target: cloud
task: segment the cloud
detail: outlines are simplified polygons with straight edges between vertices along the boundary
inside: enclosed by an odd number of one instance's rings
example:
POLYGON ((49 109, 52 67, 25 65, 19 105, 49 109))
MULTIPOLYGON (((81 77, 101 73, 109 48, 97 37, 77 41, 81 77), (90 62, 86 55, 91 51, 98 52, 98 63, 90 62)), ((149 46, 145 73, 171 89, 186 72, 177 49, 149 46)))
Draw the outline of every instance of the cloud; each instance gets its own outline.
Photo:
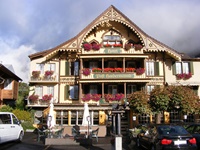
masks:
POLYGON ((18 38, 14 39, 10 39, 9 41, 2 41, 4 40, 0 39, 0 48, 4 51, 1 51, 0 56, 1 56, 0 61, 3 64, 12 64, 13 67, 16 75, 22 79, 24 83, 25 82, 28 83, 29 69, 30 64, 28 63, 30 62, 28 57, 27 57, 30 53, 34 53, 37 51, 33 49, 33 46, 29 46, 21 45, 18 47, 16 47, 16 44, 18 40, 18 38))
POLYGON ((145 32, 156 39, 180 52, 184 52, 193 56, 199 54, 200 46, 199 42, 200 36, 200 32, 199 28, 200 24, 200 0, 194 0, 190 1, 186 0, 167 0, 169 1, 153 0, 150 1, 146 0, 137 1, 139 0, 124 1, 120 0, 103 0, 99 1, 89 0, 86 1, 80 0, 73 1, 69 0, 61 0, 57 1, 53 0, 20 0, 20 4, 17 0, 1 0, 0 11, 0 49, 1 61, 12 64, 17 73, 24 81, 28 81, 28 77, 29 59, 27 55, 54 47, 66 41, 75 36, 105 10, 112 4, 129 18, 145 32))

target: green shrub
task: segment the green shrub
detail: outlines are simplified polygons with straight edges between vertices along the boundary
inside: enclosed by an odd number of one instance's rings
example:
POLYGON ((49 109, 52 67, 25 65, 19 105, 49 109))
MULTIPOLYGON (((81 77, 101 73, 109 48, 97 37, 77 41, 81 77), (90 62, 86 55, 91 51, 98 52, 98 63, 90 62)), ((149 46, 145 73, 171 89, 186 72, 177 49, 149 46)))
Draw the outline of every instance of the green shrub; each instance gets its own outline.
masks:
POLYGON ((13 110, 13 108, 8 105, 5 105, 0 108, 0 112, 12 112, 13 110))

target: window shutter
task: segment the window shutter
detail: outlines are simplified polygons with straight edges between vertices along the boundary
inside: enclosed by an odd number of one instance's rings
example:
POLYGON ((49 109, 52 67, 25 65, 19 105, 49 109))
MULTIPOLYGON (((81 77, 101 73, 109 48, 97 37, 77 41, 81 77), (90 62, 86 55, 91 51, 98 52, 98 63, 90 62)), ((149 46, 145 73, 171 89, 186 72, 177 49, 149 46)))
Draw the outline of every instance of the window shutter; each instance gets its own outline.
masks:
POLYGON ((154 62, 155 74, 157 76, 159 76, 160 75, 159 70, 159 62, 154 62))
POLYGON ((66 85, 65 88, 65 98, 63 99, 69 99, 69 85, 66 85))
POLYGON ((69 62, 66 62, 65 65, 65 75, 69 75, 69 62))
POLYGON ((176 75, 176 64, 177 63, 173 62, 172 67, 172 71, 173 75, 176 75))
POLYGON ((191 72, 193 76, 194 73, 193 64, 193 62, 189 62, 190 70, 190 74, 191 72))

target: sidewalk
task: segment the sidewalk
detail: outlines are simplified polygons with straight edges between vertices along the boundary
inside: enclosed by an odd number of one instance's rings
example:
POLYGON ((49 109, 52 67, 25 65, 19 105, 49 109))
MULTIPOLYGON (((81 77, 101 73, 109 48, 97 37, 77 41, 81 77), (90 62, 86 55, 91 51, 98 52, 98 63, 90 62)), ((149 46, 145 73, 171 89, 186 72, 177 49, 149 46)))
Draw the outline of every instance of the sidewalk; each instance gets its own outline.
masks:
MULTIPOLYGON (((53 150, 57 149, 62 150, 95 150, 114 150, 110 142, 111 140, 111 136, 103 137, 98 138, 98 143, 94 137, 92 140, 92 145, 81 145, 79 144, 75 145, 71 144, 67 145, 45 145, 44 140, 39 142, 37 142, 37 134, 36 134, 32 132, 26 132, 24 136, 23 142, 32 144, 41 145, 46 150, 53 150)), ((138 149, 134 147, 134 143, 132 141, 129 145, 124 139, 122 140, 123 150, 129 150, 133 149, 135 150, 138 149)))

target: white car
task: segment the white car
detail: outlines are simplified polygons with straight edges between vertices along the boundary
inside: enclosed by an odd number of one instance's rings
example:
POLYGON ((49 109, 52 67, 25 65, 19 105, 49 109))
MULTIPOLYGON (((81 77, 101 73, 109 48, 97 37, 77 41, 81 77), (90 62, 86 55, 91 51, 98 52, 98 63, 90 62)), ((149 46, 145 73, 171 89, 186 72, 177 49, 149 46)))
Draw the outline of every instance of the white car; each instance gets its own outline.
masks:
POLYGON ((22 126, 21 126, 20 122, 14 114, 9 112, 0 112, 0 144, 3 143, 11 141, 22 141, 24 135, 24 131, 22 126))

